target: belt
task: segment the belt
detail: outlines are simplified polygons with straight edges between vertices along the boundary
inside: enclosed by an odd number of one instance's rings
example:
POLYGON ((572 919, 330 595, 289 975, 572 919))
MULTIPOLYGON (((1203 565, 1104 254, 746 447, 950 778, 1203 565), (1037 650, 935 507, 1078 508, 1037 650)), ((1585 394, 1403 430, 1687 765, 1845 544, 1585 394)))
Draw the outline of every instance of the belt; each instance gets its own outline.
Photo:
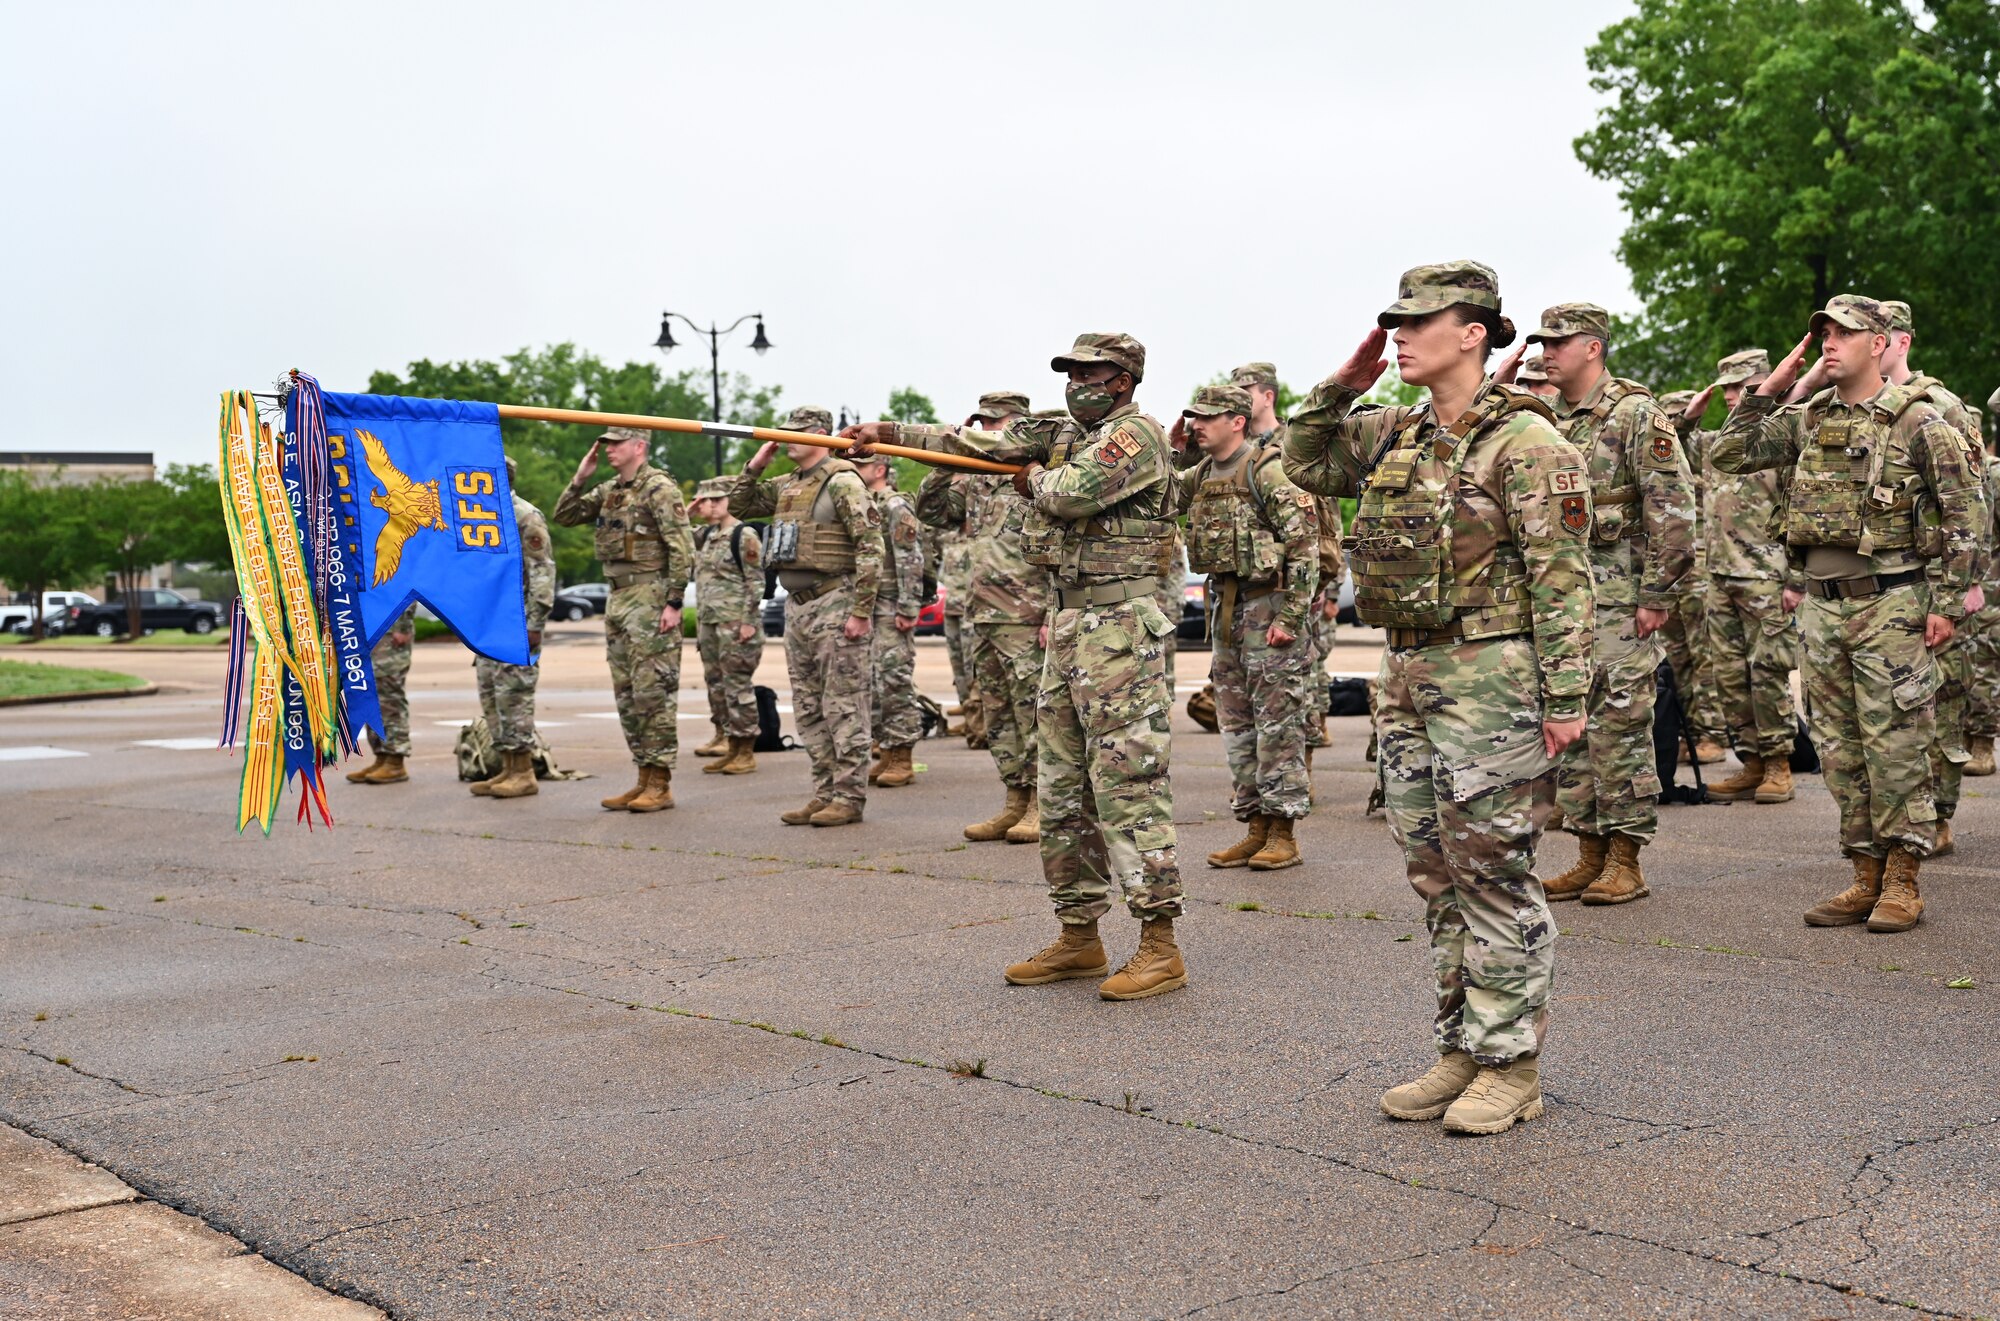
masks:
POLYGON ((1279 584, 1249 585, 1236 574, 1211 574, 1210 585, 1212 590, 1219 588, 1215 593, 1216 612, 1213 635, 1226 640, 1232 638, 1237 606, 1242 602, 1270 595, 1280 590, 1279 584))
POLYGON ((829 575, 811 587, 795 591, 788 591, 788 601, 803 604, 821 597, 841 586, 847 580, 837 575, 829 575))
POLYGON ((1095 606, 1116 604, 1153 594, 1157 589, 1157 580, 1135 578, 1083 588, 1068 589, 1059 587, 1055 589, 1057 609, 1080 609, 1095 606))
POLYGON ((1900 573, 1843 579, 1808 580, 1808 588, 1815 595, 1827 600, 1850 600, 1873 596, 1889 589, 1917 582, 1925 576, 1922 570, 1913 570, 1900 573))
POLYGON ((607 572, 607 581, 614 590, 637 584, 661 579, 664 575, 662 570, 639 570, 624 574, 607 572))
MULTIPOLYGON (((1385 630, 1388 645, 1391 649, 1402 650, 1419 648, 1441 642, 1462 640, 1464 636, 1464 624, 1462 619, 1458 619, 1441 628, 1428 630, 1418 629, 1389 628, 1385 630)), ((1495 636, 1517 636, 1520 634, 1504 634, 1495 636)), ((1493 639, 1482 637, 1481 642, 1493 639)))

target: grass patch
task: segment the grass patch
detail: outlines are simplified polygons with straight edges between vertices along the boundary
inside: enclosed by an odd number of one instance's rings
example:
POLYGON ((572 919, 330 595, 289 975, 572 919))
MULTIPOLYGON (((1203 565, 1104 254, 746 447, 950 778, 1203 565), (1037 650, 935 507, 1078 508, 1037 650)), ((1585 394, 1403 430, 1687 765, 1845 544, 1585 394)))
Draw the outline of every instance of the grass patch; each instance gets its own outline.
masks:
POLYGON ((1255 912, 1262 911, 1262 903, 1255 901, 1234 901, 1230 906, 1233 911, 1255 912))
POLYGON ((81 692, 120 691, 144 687, 146 681, 136 676, 110 671, 0 659, 0 698, 32 697, 81 692))
POLYGON ((955 1060, 950 1069, 951 1075, 963 1078, 985 1078, 987 1060, 983 1057, 973 1061, 955 1060))

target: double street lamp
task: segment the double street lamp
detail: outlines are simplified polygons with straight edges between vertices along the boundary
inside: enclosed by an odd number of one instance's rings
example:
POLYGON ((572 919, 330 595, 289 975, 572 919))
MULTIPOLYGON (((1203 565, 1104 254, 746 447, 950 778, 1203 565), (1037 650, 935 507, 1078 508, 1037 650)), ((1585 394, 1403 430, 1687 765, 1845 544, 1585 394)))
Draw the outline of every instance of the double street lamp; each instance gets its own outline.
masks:
MULTIPOLYGON (((761 311, 740 317, 727 328, 719 328, 713 323, 706 330, 682 314, 663 311, 659 336, 654 345, 665 355, 678 346, 671 333, 671 321, 677 318, 698 335, 707 335, 711 341, 712 379, 712 421, 722 423, 722 403, 719 364, 719 340, 754 318, 756 323, 754 337, 749 347, 760 356, 773 346, 767 337, 761 311)), ((715 476, 723 476, 723 436, 716 435, 715 476)))

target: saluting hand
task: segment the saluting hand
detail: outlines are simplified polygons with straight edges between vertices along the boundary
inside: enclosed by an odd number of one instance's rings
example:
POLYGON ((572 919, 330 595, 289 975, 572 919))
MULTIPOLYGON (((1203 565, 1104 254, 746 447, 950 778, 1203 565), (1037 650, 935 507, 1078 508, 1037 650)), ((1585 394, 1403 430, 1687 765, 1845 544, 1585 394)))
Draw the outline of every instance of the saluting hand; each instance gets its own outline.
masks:
POLYGON ((1689 401, 1683 411, 1683 419, 1690 423, 1698 422, 1705 414, 1718 387, 1714 384, 1710 384, 1689 401))
POLYGON ((1800 399, 1808 397, 1823 388, 1829 378, 1827 359, 1822 355, 1786 395, 1786 402, 1795 402, 1800 399))
POLYGON ((1170 429, 1168 436, 1172 449, 1177 453, 1184 452, 1189 442, 1190 438, 1186 423, 1185 416, 1176 417, 1170 429))
POLYGON ((1378 327, 1371 330, 1348 360, 1334 374, 1334 379, 1344 387, 1360 392, 1370 390, 1386 370, 1388 364, 1382 353, 1388 338, 1386 331, 1378 327))
POLYGON ((756 451, 746 466, 746 470, 753 474, 759 474, 775 460, 779 444, 774 441, 766 441, 756 451))
POLYGON ((1525 340, 1504 358, 1494 373, 1494 379, 1500 383, 1513 385, 1516 381, 1518 369, 1529 347, 1525 340))
POLYGON ((1756 394, 1772 398, 1783 398, 1797 380, 1804 357, 1811 344, 1813 337, 1809 331, 1791 352, 1774 368, 1771 374, 1758 388, 1756 394))
POLYGON ((596 473, 599 463, 599 450, 601 442, 593 442, 580 461, 574 480, 577 485, 590 479, 596 473))

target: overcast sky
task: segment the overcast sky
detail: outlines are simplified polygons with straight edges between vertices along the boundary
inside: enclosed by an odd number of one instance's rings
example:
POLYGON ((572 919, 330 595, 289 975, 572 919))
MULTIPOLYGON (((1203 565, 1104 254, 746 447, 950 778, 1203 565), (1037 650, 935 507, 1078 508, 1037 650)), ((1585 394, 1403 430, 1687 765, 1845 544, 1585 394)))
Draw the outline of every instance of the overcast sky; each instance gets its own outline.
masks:
MULTIPOLYGON (((217 393, 304 367, 333 389, 363 389, 370 371, 570 341, 613 362, 650 359, 663 307, 719 322, 762 310, 774 351, 752 356, 747 323, 723 349, 723 368, 784 386, 784 401, 880 411, 891 389, 915 384, 953 421, 987 388, 1027 388, 1039 408, 1062 402, 1047 360, 1082 330, 1127 330, 1150 350, 1141 403, 1164 416, 1215 371, 1264 357, 1301 390, 1337 366, 1414 263, 1473 256, 1499 269, 1508 313, 1525 328, 1546 303, 1587 298, 1630 312, 1634 301, 1614 248, 1623 220, 1614 189, 1585 175, 1570 147, 1595 114, 1582 49, 1627 3, 1581 0, 1551 12, 1482 3, 1100 4, 643 3, 41 4, 0 0, 1 449, 151 449, 161 462, 213 460, 217 393)), ((707 367, 706 343, 673 353, 669 367, 707 367)))

